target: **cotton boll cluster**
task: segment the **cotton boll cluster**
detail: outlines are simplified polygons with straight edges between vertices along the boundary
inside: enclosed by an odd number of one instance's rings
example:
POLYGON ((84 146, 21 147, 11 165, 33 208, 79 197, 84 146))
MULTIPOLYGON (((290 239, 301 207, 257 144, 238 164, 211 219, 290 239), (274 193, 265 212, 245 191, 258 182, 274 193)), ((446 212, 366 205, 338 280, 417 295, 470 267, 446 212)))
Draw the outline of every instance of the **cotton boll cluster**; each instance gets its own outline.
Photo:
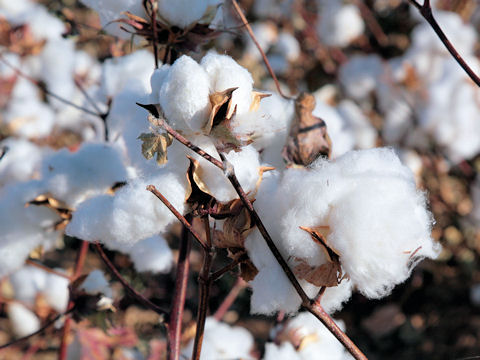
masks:
MULTIPOLYGON (((321 231, 327 244, 338 253, 341 267, 351 282, 328 288, 326 294, 330 291, 334 294, 330 310, 337 310, 350 295, 351 285, 369 298, 378 298, 387 295, 395 285, 406 280, 417 261, 425 257, 434 258, 439 254, 439 245, 433 242, 430 236, 432 217, 426 209, 424 195, 416 190, 412 172, 402 165, 392 149, 373 149, 349 152, 334 161, 320 159, 307 170, 291 168, 286 170, 280 178, 269 180, 266 184, 267 190, 259 191, 256 206, 282 253, 294 270, 303 261, 313 268, 327 263, 326 252, 301 226, 321 231)), ((292 290, 291 285, 282 281, 282 277, 268 261, 271 255, 265 246, 260 245, 258 233, 251 233, 245 245, 259 273, 253 281, 252 310, 256 312, 269 313, 277 310, 294 311, 300 304, 300 299, 290 292, 290 297, 279 296, 279 292, 287 293, 292 290)), ((305 275, 300 270, 297 274, 308 295, 315 294, 319 287, 302 280, 305 275)))
MULTIPOLYGON (((318 321, 311 313, 301 312, 285 324, 276 329, 275 343, 267 343, 264 360, 284 359, 313 360, 322 359, 343 360, 352 359, 352 357, 338 340, 329 332, 325 326, 318 321)), ((343 330, 345 330, 345 324, 341 321, 336 321, 337 325, 343 330)))
POLYGON ((12 322, 13 330, 17 337, 21 337, 26 336, 38 330, 41 326, 40 321, 36 315, 33 312, 23 305, 19 303, 14 302, 7 305, 7 313, 10 320, 12 322))
POLYGON ((206 15, 213 18, 219 5, 223 3, 223 0, 203 0, 199 1, 189 0, 185 0, 177 1, 175 7, 167 0, 160 0, 158 3, 158 12, 163 19, 166 20, 169 25, 176 26, 180 28, 188 28, 203 19, 206 15))
MULTIPOLYGON (((218 321, 211 317, 207 317, 205 325, 205 331, 203 339, 203 344, 200 359, 204 360, 211 359, 225 360, 235 358, 240 358, 246 360, 255 358, 249 353, 253 350, 254 342, 253 336, 245 329, 241 327, 232 326, 218 321)), ((182 351, 182 355, 188 358, 192 353, 194 340, 192 339, 188 345, 182 351)))
POLYGON ((336 0, 332 1, 318 0, 317 3, 319 10, 319 19, 317 27, 317 32, 322 41, 329 46, 333 46, 344 47, 349 45, 354 40, 359 37, 363 33, 365 25, 358 9, 355 5, 349 4, 343 4, 342 1, 336 0))

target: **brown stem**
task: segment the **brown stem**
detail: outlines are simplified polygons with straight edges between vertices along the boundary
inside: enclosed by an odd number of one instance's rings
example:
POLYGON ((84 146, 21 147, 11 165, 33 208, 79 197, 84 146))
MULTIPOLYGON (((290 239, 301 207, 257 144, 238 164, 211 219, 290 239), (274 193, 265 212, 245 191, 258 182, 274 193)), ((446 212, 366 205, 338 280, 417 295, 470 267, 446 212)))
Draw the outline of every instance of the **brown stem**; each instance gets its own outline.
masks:
POLYGON ((384 32, 369 7, 365 4, 363 0, 353 0, 353 3, 359 8, 360 12, 372 34, 380 45, 384 47, 388 45, 389 41, 387 36, 384 32))
POLYGON ((232 270, 238 266, 241 262, 247 259, 248 259, 248 255, 245 253, 243 253, 230 263, 227 265, 211 274, 210 277, 211 281, 213 282, 219 279, 226 273, 232 270))
MULTIPOLYGON (((191 242, 189 238, 189 230, 184 226, 182 230, 182 234, 180 243, 176 277, 174 294, 172 306, 170 314, 170 319, 167 336, 168 338, 168 360, 178 360, 180 355, 180 345, 182 326, 182 321, 185 302, 189 270, 189 255, 191 247, 191 242)), ((191 215, 187 215, 186 219, 189 223, 191 220, 191 215)))
POLYGON ((415 0, 409 0, 410 3, 419 10, 420 13, 424 18, 430 25, 452 56, 468 75, 476 85, 480 87, 480 79, 469 66, 462 57, 456 50, 452 43, 450 42, 445 34, 437 22, 433 15, 429 0, 425 0, 422 6, 415 0))
POLYGON ((57 271, 46 266, 42 264, 37 262, 30 259, 27 259, 26 262, 27 265, 33 266, 43 270, 43 271, 65 278, 70 279, 70 276, 66 274, 59 271, 57 271))
POLYGON ((202 268, 198 277, 199 287, 199 301, 196 326, 196 331, 192 356, 192 360, 199 360, 201 352, 205 325, 207 315, 211 284, 211 279, 209 275, 213 260, 213 251, 211 237, 211 231, 209 221, 209 216, 202 217, 206 235, 207 243, 209 247, 209 251, 204 251, 204 256, 202 268))
MULTIPOLYGON (((76 280, 80 275, 82 271, 88 251, 89 245, 88 241, 81 240, 81 246, 76 258, 74 272, 71 278, 71 282, 72 281, 76 280)), ((64 323, 62 330, 61 341, 59 350, 58 355, 58 360, 65 360, 67 355, 68 336, 70 332, 71 326, 71 317, 67 316, 64 323)), ((67 308, 67 313, 71 312, 75 308, 75 303, 70 299, 67 308)))
MULTIPOLYGON (((328 327, 329 322, 324 322, 325 317, 322 313, 322 319, 316 312, 317 310, 311 305, 315 302, 310 299, 301 286, 292 271, 276 246, 273 240, 267 231, 261 220, 240 184, 235 174, 233 167, 220 152, 223 162, 217 160, 182 136, 167 124, 165 120, 153 117, 153 115, 149 115, 149 119, 153 123, 164 128, 172 136, 186 146, 194 151, 205 159, 221 169, 229 180, 236 191, 245 207, 246 207, 270 250, 283 270, 292 285, 302 300, 302 305, 310 312, 321 320, 324 324, 335 336, 338 331, 342 331, 337 327, 328 327)), ((367 359, 346 334, 342 333, 344 335, 337 338, 351 353, 356 359, 367 359)), ((325 313, 326 317, 332 322, 334 321, 325 313)))
POLYGON ((157 0, 150 0, 151 8, 152 12, 151 16, 152 26, 152 40, 153 48, 155 63, 155 69, 158 69, 159 65, 158 57, 157 38, 157 23, 156 18, 158 5, 157 4, 157 0))
POLYGON ((237 14, 240 18, 251 38, 254 43, 258 49, 261 55, 269 73, 274 81, 278 92, 283 98, 288 99, 293 99, 287 96, 282 92, 278 79, 275 74, 273 70, 265 53, 258 42, 254 34, 252 29, 247 20, 236 0, 231 0, 235 10, 237 14))
POLYGON ((97 242, 94 243, 95 249, 102 260, 111 272, 127 291, 130 295, 141 303, 141 304, 157 313, 162 316, 164 321, 168 321, 168 312, 160 307, 151 302, 151 301, 134 289, 123 277, 115 266, 109 259, 103 250, 101 245, 97 242))
POLYGON ((158 191, 154 185, 148 185, 146 189, 151 192, 166 205, 168 209, 172 212, 183 225, 193 236, 199 243, 205 251, 209 251, 209 246, 201 238, 196 232, 193 228, 189 221, 187 221, 185 217, 179 213, 167 199, 158 191))
POLYGON ((235 284, 221 304, 213 316, 217 321, 221 321, 225 314, 232 305, 239 294, 246 286, 247 288, 247 283, 240 277, 238 277, 236 282, 235 284))
POLYGON ((63 316, 68 314, 74 309, 71 309, 67 311, 68 312, 58 314, 52 319, 46 323, 40 328, 36 331, 30 334, 20 338, 18 338, 0 346, 0 350, 4 349, 8 347, 24 341, 29 339, 32 337, 41 333, 51 326, 58 320, 63 316))

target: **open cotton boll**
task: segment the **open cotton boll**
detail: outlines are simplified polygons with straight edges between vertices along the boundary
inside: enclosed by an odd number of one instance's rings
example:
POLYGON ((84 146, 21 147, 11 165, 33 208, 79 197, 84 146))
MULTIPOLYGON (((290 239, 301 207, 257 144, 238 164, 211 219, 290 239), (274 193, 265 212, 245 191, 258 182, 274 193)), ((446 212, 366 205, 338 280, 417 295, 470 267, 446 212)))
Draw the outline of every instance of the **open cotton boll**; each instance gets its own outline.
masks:
POLYGON ((171 269, 174 261, 172 252, 166 241, 163 237, 156 235, 138 242, 139 243, 134 244, 129 253, 130 257, 134 264, 136 271, 140 272, 144 272, 148 271, 154 273, 168 273, 171 269))
POLYGON ((176 219, 164 204, 146 189, 147 185, 153 184, 172 204, 182 214, 185 210, 184 202, 187 186, 186 176, 178 176, 172 173, 160 171, 157 176, 145 179, 138 179, 130 181, 127 185, 119 189, 114 196, 104 195, 90 199, 82 203, 75 212, 71 221, 66 229, 66 234, 90 241, 101 241, 108 245, 110 242, 132 244, 156 234, 164 232, 166 227, 176 219))
POLYGON ((40 245, 47 249, 57 240, 59 233, 53 230, 54 224, 58 222, 60 218, 55 212, 43 206, 32 206, 25 207, 26 203, 34 199, 39 195, 44 193, 45 189, 39 181, 31 181, 24 183, 15 183, 2 188, 0 192, 0 230, 1 228, 0 239, 0 277, 6 275, 16 269, 21 267, 31 251, 40 245))
POLYGON ((359 107, 351 100, 343 100, 338 104, 337 110, 339 114, 346 122, 348 127, 352 130, 355 140, 355 144, 357 148, 365 149, 374 147, 377 139, 377 132, 359 107))
POLYGON ((108 59, 104 62, 102 69, 102 87, 104 94, 108 97, 112 97, 124 89, 129 88, 141 89, 148 93, 151 89, 150 84, 150 78, 155 67, 154 58, 153 54, 146 50, 139 50, 125 56, 108 59))
POLYGON ((276 18, 287 17, 291 15, 293 3, 293 0, 256 0, 253 4, 253 11, 256 16, 260 18, 276 18))
POLYGON ((313 173, 327 179, 316 184, 316 191, 321 193, 328 192, 331 184, 335 187, 336 183, 344 184, 342 190, 328 202, 329 207, 327 223, 317 224, 330 226, 330 232, 327 236, 327 242, 340 253, 340 261, 345 271, 358 290, 370 298, 377 298, 387 295, 395 285, 406 280, 418 259, 437 257, 441 247, 431 239, 430 235, 432 220, 431 214, 426 210, 424 194, 416 190, 413 175, 409 169, 402 165, 392 149, 372 149, 368 150, 350 152, 332 163, 321 159, 313 165, 313 173))
POLYGON ((58 275, 50 273, 46 275, 46 280, 45 287, 42 292, 43 295, 47 303, 56 311, 60 313, 65 312, 67 309, 69 298, 69 281, 67 278, 59 276, 58 275))
MULTIPOLYGON (((253 335, 244 328, 237 326, 231 326, 225 323, 220 322, 211 317, 206 318, 201 355, 200 360, 208 360, 212 359, 221 360, 239 359, 250 360, 255 358, 249 353, 253 349, 254 343, 253 335)), ((191 356, 195 339, 192 339, 188 345, 182 351, 182 355, 188 358, 191 356)))
POLYGON ((14 23, 19 24, 28 24, 34 37, 39 40, 53 40, 61 38, 62 34, 66 32, 65 24, 59 19, 48 12, 44 6, 36 4, 14 18, 14 23))
POLYGON ((132 34, 120 29, 120 24, 112 22, 123 17, 122 13, 127 11, 138 16, 145 16, 145 12, 142 6, 142 2, 139 0, 81 0, 82 3, 94 10, 99 14, 102 27, 104 30, 113 35, 126 39, 130 38, 132 34))
POLYGON ((42 178, 46 185, 49 193, 56 199, 64 202, 69 207, 74 208, 81 202, 90 197, 104 193, 116 183, 125 181, 127 176, 126 171, 119 154, 113 147, 103 144, 95 144, 84 144, 77 152, 72 153, 65 149, 59 151, 46 158, 43 162, 41 172, 42 178))
POLYGON ((6 312, 12 324, 13 331, 17 337, 23 337, 33 333, 40 329, 41 324, 37 316, 23 305, 15 302, 10 302, 7 306, 6 312))
POLYGON ((174 7, 169 0, 158 0, 158 12, 161 18, 167 21, 169 25, 176 26, 180 28, 187 28, 196 23, 205 15, 209 6, 215 7, 224 1, 222 0, 177 0, 174 7))
POLYGON ((8 127, 15 135, 28 138, 39 138, 44 137, 50 134, 55 122, 55 115, 51 108, 44 103, 40 102, 36 98, 32 98, 25 102, 16 99, 11 102, 4 114, 4 120, 8 127))
POLYGON ((238 87, 239 88, 232 93, 232 105, 236 105, 236 114, 242 114, 249 111, 252 100, 252 91, 253 79, 250 73, 229 56, 225 55, 220 55, 212 51, 205 56, 203 58, 200 64, 204 68, 210 79, 210 87, 212 92, 216 92, 223 91, 230 88, 238 87))
POLYGON ((91 295, 96 295, 101 294, 107 297, 111 298, 113 295, 112 289, 111 289, 109 284, 104 275, 103 271, 99 270, 92 270, 78 288, 82 290, 91 295))
POLYGON ((383 66, 381 58, 376 55, 355 55, 349 59, 346 63, 342 64, 339 74, 339 79, 340 83, 345 90, 348 96, 349 96, 356 100, 360 100, 367 99, 372 91, 374 91, 377 83, 383 71, 383 66))
POLYGON ((18 181, 26 181, 32 178, 33 176, 39 168, 43 157, 48 151, 47 149, 38 146, 31 142, 21 139, 8 138, 0 142, 0 148, 6 147, 8 149, 0 162, 0 186, 1 186, 18 181))
POLYGON ((320 19, 317 26, 317 32, 323 43, 329 46, 333 46, 344 47, 348 45, 362 34, 365 26, 358 7, 354 5, 342 5, 341 2, 331 1, 319 0, 320 15, 320 19))
POLYGON ((302 358, 299 353, 298 353, 290 342, 285 342, 279 345, 272 343, 267 343, 265 346, 265 352, 263 360, 302 360, 302 358))
POLYGON ((200 65, 194 60, 185 55, 175 61, 175 62, 169 69, 168 73, 164 79, 159 91, 159 102, 167 120, 174 129, 186 132, 199 132, 206 124, 211 107, 209 97, 210 88, 208 75, 200 65))
POLYGON ((47 281, 47 273, 41 269, 31 266, 25 266, 10 275, 9 279, 13 289, 15 299, 32 306, 34 305, 37 294, 44 289, 47 281))

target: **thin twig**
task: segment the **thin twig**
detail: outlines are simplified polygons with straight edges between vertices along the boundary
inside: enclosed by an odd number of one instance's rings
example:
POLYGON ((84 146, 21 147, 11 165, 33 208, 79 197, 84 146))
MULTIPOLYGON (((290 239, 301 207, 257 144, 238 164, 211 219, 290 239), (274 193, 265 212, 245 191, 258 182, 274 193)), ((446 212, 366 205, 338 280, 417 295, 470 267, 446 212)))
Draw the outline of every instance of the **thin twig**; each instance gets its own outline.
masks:
POLYGON ((42 264, 37 262, 30 259, 26 259, 26 264, 41 269, 46 272, 65 278, 70 279, 70 276, 66 274, 56 270, 50 268, 42 264))
POLYGON ((40 83, 11 64, 2 56, 4 55, 0 53, 0 61, 15 71, 17 75, 21 76, 35 85, 47 94, 66 104, 84 112, 88 114, 102 118, 102 115, 90 110, 76 104, 52 92, 45 86, 40 83))
MULTIPOLYGON (((182 327, 182 321, 185 302, 189 271, 190 262, 189 261, 189 257, 191 246, 191 242, 189 238, 189 232, 187 228, 183 226, 179 250, 176 279, 172 306, 170 314, 170 319, 167 336, 168 340, 168 360, 178 360, 180 356, 180 346, 182 327)), ((191 222, 191 215, 187 215, 186 221, 191 222)))
POLYGON ((157 38, 157 24, 156 17, 158 5, 157 0, 150 0, 152 13, 151 17, 152 25, 152 33, 153 31, 152 38, 153 50, 154 54, 155 64, 155 69, 158 69, 159 65, 158 57, 157 38))
POLYGON ((239 276, 236 281, 229 293, 216 311, 213 316, 217 321, 221 321, 225 314, 232 305, 242 290, 247 287, 247 283, 239 276))
POLYGON ((71 309, 67 311, 68 312, 58 314, 52 319, 46 323, 40 328, 36 331, 30 334, 20 338, 18 338, 0 346, 0 350, 4 349, 8 347, 19 343, 29 339, 32 337, 41 333, 51 326, 58 320, 63 316, 65 316, 69 314, 69 313, 73 311, 73 309, 71 309))
POLYGON ((167 206, 167 207, 188 230, 198 242, 205 251, 209 251, 209 246, 205 242, 196 232, 193 228, 191 224, 187 221, 185 217, 179 213, 167 199, 158 191, 154 185, 148 185, 146 189, 151 192, 167 206))
POLYGON ((248 255, 245 253, 243 253, 230 263, 222 268, 216 271, 210 275, 210 278, 213 282, 219 279, 225 274, 230 271, 234 269, 243 261, 247 259, 248 259, 248 255))
POLYGON ((436 20, 433 15, 431 6, 429 0, 424 0, 423 5, 419 5, 421 4, 415 0, 408 0, 412 5, 418 9, 420 13, 424 18, 430 25, 447 49, 457 62, 464 70, 476 85, 480 87, 480 79, 469 66, 462 57, 457 51, 453 45, 448 39, 436 20))
POLYGON ((103 250, 101 245, 97 242, 95 242, 95 249, 102 260, 111 272, 133 298, 146 307, 154 311, 158 314, 162 316, 164 321, 168 321, 168 312, 160 307, 153 303, 148 299, 133 288, 123 277, 115 266, 109 259, 103 250))
POLYGON ((365 4, 363 0, 353 0, 353 2, 358 8, 368 27, 378 43, 379 44, 384 47, 388 45, 389 41, 388 36, 386 35, 376 19, 370 8, 365 4))
POLYGON ((233 166, 229 163, 221 153, 219 154, 222 158, 223 162, 219 161, 198 147, 194 145, 168 125, 164 119, 156 118, 150 114, 149 119, 153 123, 164 128, 172 136, 186 146, 222 170, 234 188, 250 215, 270 250, 283 270, 285 274, 301 299, 302 306, 322 321, 322 322, 332 333, 356 359, 368 359, 337 325, 333 326, 334 323, 330 316, 324 312, 322 307, 313 300, 309 298, 299 283, 294 274, 283 257, 269 234, 255 209, 242 188, 235 174, 233 166))
POLYGON ((251 38, 254 43, 258 49, 261 55, 269 73, 274 81, 278 92, 283 98, 288 99, 292 99, 292 98, 284 94, 281 89, 278 79, 275 74, 273 70, 265 53, 258 42, 254 34, 252 29, 247 20, 236 0, 231 0, 235 10, 237 14, 240 18, 251 38))
POLYGON ((206 235, 207 243, 209 247, 209 251, 204 251, 204 256, 202 268, 198 277, 199 287, 199 302, 197 315, 196 330, 192 355, 192 360, 199 360, 201 352, 205 325, 207 315, 211 284, 210 271, 213 260, 213 251, 211 237, 211 232, 208 215, 201 218, 204 225, 206 235))

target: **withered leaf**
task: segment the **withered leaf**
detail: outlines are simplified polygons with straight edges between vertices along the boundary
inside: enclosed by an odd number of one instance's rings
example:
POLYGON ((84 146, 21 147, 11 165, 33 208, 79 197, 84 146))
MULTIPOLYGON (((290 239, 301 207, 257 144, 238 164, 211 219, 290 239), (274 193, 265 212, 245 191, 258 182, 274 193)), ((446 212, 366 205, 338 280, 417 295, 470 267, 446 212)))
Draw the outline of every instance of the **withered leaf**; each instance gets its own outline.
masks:
POLYGON ((251 281, 255 278, 258 273, 258 270, 249 258, 246 252, 242 249, 232 248, 228 248, 228 256, 234 260, 241 259, 240 266, 240 276, 243 280, 247 282, 251 281))
POLYGON ((252 111, 256 111, 259 109, 260 103, 263 98, 269 97, 273 94, 269 94, 256 91, 252 91, 252 102, 251 102, 249 110, 252 111))
POLYGON ((211 130, 216 126, 222 122, 226 120, 230 120, 233 116, 236 110, 236 106, 232 106, 232 95, 234 91, 238 89, 238 87, 233 87, 220 92, 215 92, 209 96, 212 109, 207 123, 204 129, 206 134, 210 134, 211 130))
POLYGON ((217 230, 215 234, 214 241, 214 246, 221 248, 243 248, 245 239, 252 230, 254 226, 250 214, 247 209, 243 208, 238 214, 228 217, 225 221, 223 225, 223 230, 221 233, 217 230))
POLYGON ((201 168, 198 161, 189 156, 186 157, 190 160, 190 164, 186 174, 189 187, 187 190, 186 198, 186 202, 189 203, 193 210, 211 202, 213 198, 209 192, 205 184, 201 180, 201 168))
POLYGON ((166 133, 160 134, 159 135, 151 133, 143 133, 137 138, 142 140, 142 153, 147 160, 151 159, 157 153, 156 161, 159 165, 163 165, 168 161, 167 156, 167 149, 171 144, 173 140, 172 136, 166 133))
POLYGON ((287 164, 292 165, 307 166, 320 156, 330 157, 331 151, 331 142, 327 133, 326 124, 322 119, 315 117, 312 113, 315 107, 315 99, 313 95, 306 93, 301 93, 295 101, 295 114, 285 146, 282 152, 282 155, 287 164))

